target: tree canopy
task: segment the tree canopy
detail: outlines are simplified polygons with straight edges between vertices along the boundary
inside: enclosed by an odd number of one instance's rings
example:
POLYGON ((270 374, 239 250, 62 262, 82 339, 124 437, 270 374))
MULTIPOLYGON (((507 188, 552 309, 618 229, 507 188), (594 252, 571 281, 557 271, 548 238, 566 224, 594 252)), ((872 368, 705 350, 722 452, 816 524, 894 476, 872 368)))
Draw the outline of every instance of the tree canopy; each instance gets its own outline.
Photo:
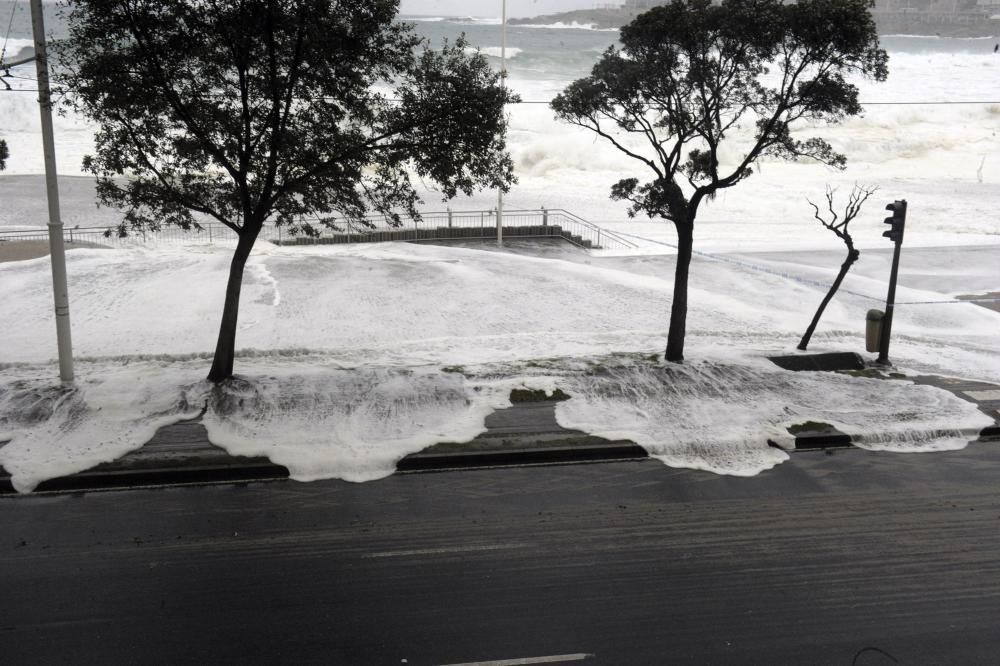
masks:
POLYGON ((415 215, 419 199, 410 175, 435 181, 446 199, 482 187, 507 189, 513 179, 512 162, 506 151, 504 105, 514 99, 481 54, 468 52, 463 38, 433 49, 406 24, 395 21, 399 0, 75 0, 68 18, 69 38, 56 45, 62 65, 58 78, 76 109, 98 123, 94 153, 85 159, 84 168, 96 176, 99 201, 125 211, 119 233, 171 224, 190 229, 207 217, 227 226, 239 235, 211 380, 230 377, 242 267, 265 221, 314 234, 320 224, 334 225, 333 214, 363 223, 366 212, 378 212, 398 222, 400 213, 415 215))
POLYGON ((6 161, 9 157, 9 150, 6 142, 4 139, 0 139, 0 172, 6 168, 6 161))
POLYGON ((623 178, 611 188, 611 198, 630 202, 629 215, 641 213, 673 221, 678 233, 679 249, 666 358, 682 362, 687 304, 687 280, 696 214, 703 200, 748 178, 760 157, 811 160, 842 169, 847 158, 821 137, 799 138, 792 129, 807 122, 835 122, 862 112, 855 81, 859 76, 883 81, 887 75, 887 55, 880 47, 868 0, 804 0, 787 5, 777 0, 726 0, 715 6, 707 0, 676 0, 640 15, 620 31, 621 46, 607 49, 588 77, 572 82, 551 104, 559 119, 592 131, 649 169, 651 179, 623 178), (721 160, 720 149, 727 141, 741 152, 735 160, 721 160))

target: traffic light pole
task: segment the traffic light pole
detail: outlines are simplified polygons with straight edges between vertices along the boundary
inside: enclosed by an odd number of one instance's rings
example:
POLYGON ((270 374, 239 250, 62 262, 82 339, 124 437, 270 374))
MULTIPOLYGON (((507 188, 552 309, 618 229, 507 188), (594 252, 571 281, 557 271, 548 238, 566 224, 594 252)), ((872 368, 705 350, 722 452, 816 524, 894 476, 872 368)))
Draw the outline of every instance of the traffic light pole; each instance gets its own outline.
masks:
POLYGON ((894 213, 893 217, 887 218, 885 222, 892 225, 892 229, 882 234, 894 241, 894 250, 888 289, 885 313, 882 321, 879 342, 879 353, 876 363, 889 366, 891 363, 888 356, 890 339, 894 310, 894 304, 899 262, 907 207, 906 200, 901 200, 889 205, 886 208, 894 213))
POLYGON ((879 355, 876 362, 883 365, 891 365, 888 358, 890 337, 893 317, 894 307, 895 292, 901 246, 901 242, 896 242, 894 250, 885 313, 882 322, 880 337, 879 355))

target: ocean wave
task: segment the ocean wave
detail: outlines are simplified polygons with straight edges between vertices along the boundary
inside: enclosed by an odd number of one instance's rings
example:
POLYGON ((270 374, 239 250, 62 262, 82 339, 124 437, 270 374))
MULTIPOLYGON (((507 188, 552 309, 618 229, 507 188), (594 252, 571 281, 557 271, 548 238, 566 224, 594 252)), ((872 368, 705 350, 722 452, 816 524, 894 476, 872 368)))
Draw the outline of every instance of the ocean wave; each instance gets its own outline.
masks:
POLYGON ((574 21, 569 23, 559 22, 547 24, 516 24, 520 28, 530 28, 537 29, 541 28, 548 29, 560 29, 583 30, 602 32, 618 32, 619 28, 598 28, 595 24, 585 23, 579 23, 574 21))
POLYGON ((987 36, 965 37, 951 36, 931 35, 909 34, 899 33, 901 34, 888 34, 880 35, 881 38, 900 38, 926 40, 940 40, 944 39, 962 41, 974 41, 995 40, 996 36, 987 36))
POLYGON ((494 17, 454 17, 448 20, 460 25, 500 25, 502 22, 500 18, 494 17))
POLYGON ((436 16, 400 16, 400 20, 408 22, 440 22, 452 20, 450 17, 436 16))
MULTIPOLYGON (((501 58, 501 47, 489 46, 491 47, 466 47, 466 52, 471 53, 480 52, 484 55, 495 58, 501 58)), ((505 55, 507 59, 513 59, 523 52, 521 48, 507 46, 505 55)))

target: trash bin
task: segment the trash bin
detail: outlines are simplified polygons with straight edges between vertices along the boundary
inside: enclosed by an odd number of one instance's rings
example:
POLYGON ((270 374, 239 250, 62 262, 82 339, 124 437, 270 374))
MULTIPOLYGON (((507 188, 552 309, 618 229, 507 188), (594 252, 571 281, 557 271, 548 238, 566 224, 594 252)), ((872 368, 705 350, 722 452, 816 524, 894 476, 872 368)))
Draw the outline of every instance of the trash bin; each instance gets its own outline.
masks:
POLYGON ((869 352, 877 352, 879 349, 882 327, 882 323, 884 316, 884 312, 877 309, 871 309, 867 311, 866 322, 866 350, 869 352))

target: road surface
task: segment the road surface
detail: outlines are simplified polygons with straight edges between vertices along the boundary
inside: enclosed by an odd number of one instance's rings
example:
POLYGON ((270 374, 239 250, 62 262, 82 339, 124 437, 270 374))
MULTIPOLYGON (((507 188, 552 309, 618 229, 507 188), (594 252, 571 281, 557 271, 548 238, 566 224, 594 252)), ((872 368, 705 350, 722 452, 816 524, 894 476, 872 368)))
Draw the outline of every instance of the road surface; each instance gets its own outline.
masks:
POLYGON ((873 454, 858 450, 804 453, 757 478, 743 479, 668 468, 653 460, 401 474, 370 484, 272 482, 0 497, 0 664, 172 663, 481 664, 568 663, 640 665, 730 663, 789 664, 995 664, 1000 642, 1000 445, 977 444, 960 453, 908 455, 873 454))

